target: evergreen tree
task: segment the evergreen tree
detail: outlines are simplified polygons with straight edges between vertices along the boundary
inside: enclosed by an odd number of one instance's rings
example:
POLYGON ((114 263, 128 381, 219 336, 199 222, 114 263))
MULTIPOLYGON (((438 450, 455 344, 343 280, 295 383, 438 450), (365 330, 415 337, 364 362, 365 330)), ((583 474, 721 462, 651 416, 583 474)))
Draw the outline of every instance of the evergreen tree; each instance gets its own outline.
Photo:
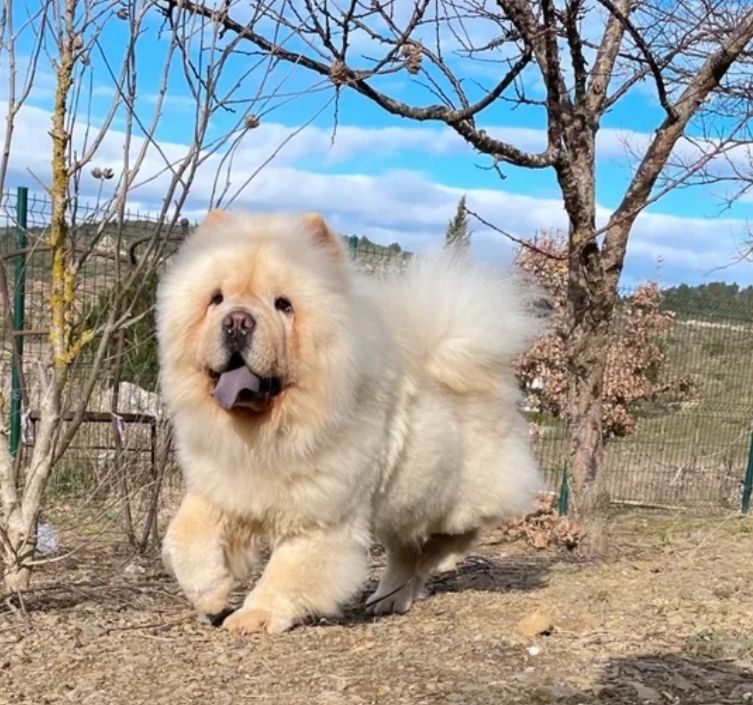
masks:
POLYGON ((471 233, 468 226, 467 213, 465 205, 466 199, 463 195, 459 201, 455 215, 450 221, 447 228, 445 238, 445 248, 455 248, 460 251, 466 252, 470 246, 471 233))

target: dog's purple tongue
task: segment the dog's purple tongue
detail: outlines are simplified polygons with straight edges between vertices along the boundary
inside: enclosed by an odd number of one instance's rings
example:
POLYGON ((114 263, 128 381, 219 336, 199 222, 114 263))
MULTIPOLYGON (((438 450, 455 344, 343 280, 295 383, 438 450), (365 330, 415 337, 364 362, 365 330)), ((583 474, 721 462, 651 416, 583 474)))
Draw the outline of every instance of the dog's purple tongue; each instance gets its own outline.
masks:
POLYGON ((240 402, 243 392, 248 392, 254 394, 259 393, 261 380, 244 365, 236 369, 224 372, 220 375, 213 392, 213 396, 222 407, 226 409, 230 409, 240 402))

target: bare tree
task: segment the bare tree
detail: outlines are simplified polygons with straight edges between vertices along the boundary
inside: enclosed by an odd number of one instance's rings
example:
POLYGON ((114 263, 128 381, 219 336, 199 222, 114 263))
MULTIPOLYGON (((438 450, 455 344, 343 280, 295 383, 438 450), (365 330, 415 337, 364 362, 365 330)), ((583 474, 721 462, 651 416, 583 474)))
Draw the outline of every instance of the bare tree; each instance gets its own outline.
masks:
POLYGON ((326 0, 272 0, 265 4, 264 21, 253 25, 240 21, 244 2, 226 1, 220 10, 194 0, 160 0, 165 12, 191 12, 210 19, 264 53, 329 79, 336 96, 344 89, 355 91, 397 117, 444 123, 501 171, 506 166, 554 170, 568 219, 568 423, 573 512, 591 524, 588 544, 597 552, 603 543, 605 526, 597 517, 606 500, 602 487, 602 390, 610 324, 631 227, 642 210, 670 190, 686 183, 731 149, 748 126, 750 87, 750 44, 753 33, 753 6, 744 0, 519 0, 417 0, 411 2, 355 0, 335 4, 326 0), (650 82, 663 114, 635 161, 634 170, 622 198, 602 228, 596 224, 596 139, 603 116, 644 82, 650 82), (505 106, 540 110, 547 132, 539 151, 492 135, 482 124, 490 109, 505 106), (426 103, 407 102, 404 87, 393 90, 397 75, 412 83, 411 96, 426 95, 426 103), (481 86, 483 76, 498 74, 491 87, 481 86), (693 138, 683 136, 693 120, 693 138))
MULTIPOLYGON (((222 28, 202 17, 178 12, 161 19, 152 0, 121 4, 106 0, 48 0, 14 25, 19 5, 6 1, 0 25, 0 64, 8 68, 8 103, 0 164, 0 193, 13 160, 13 134, 23 116, 22 103, 36 85, 38 63, 46 56, 54 76, 54 95, 50 109, 49 173, 31 174, 47 192, 52 211, 42 237, 33 238, 32 250, 47 252, 44 288, 49 334, 36 370, 35 435, 31 453, 9 457, 5 429, 0 427, 0 549, 4 587, 9 592, 26 589, 34 564, 37 526, 50 473, 71 444, 86 416, 87 405, 118 347, 114 341, 149 312, 134 308, 142 288, 150 285, 167 252, 177 223, 183 232, 187 222, 182 214, 198 175, 208 173, 210 201, 218 203, 232 186, 234 156, 270 109, 285 78, 271 77, 273 62, 262 56, 227 76, 226 68, 241 38, 224 40, 222 28), (163 125, 167 99, 179 92, 186 100, 193 131, 186 147, 165 149, 156 136, 163 125), (96 321, 88 320, 81 299, 88 268, 97 256, 109 260, 107 301, 96 321), (136 243, 126 237, 129 196, 159 190, 158 211, 146 236, 136 243), (159 45, 161 65, 149 73, 136 72, 146 42, 152 62, 159 45), (104 81, 108 102, 97 104, 98 124, 92 120, 96 81, 104 81), (19 46, 35 48, 22 74, 15 61, 19 46), (83 209, 81 199, 87 190, 96 201, 94 209, 83 209), (213 122, 219 113, 223 116, 222 130, 213 122), (118 159, 111 157, 115 148, 122 149, 118 159), (107 46, 102 45, 105 31, 110 34, 107 46)), ((234 191, 238 194, 254 174, 245 173, 234 191)), ((156 505, 153 494, 148 519, 153 522, 156 505)), ((7 287, 2 305, 8 309, 7 287)), ((144 546, 149 532, 138 542, 144 546)))

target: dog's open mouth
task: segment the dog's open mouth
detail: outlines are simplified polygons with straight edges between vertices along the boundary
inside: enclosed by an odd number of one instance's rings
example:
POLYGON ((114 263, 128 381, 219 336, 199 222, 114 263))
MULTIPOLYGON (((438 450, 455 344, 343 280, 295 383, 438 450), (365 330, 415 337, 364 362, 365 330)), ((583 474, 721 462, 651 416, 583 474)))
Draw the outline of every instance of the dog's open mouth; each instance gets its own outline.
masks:
POLYGON ((241 355, 236 353, 231 358, 226 369, 220 373, 210 370, 209 375, 216 382, 212 394, 215 399, 224 409, 228 410, 238 407, 247 407, 260 411, 268 407, 271 399, 279 394, 281 390, 281 382, 279 377, 263 377, 256 374, 247 367, 241 355))

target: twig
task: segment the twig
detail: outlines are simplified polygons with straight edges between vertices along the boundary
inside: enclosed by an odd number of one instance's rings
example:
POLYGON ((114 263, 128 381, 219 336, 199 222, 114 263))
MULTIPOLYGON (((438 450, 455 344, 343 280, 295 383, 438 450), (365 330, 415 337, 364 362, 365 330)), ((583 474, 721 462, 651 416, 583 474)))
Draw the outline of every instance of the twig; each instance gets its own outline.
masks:
POLYGON ((502 235, 512 241, 530 250, 548 258, 561 261, 565 261, 568 259, 567 255, 557 255, 538 247, 531 241, 517 237, 493 224, 474 211, 466 207, 465 210, 467 214, 475 218, 485 226, 502 235))
POLYGON ((715 525, 689 553, 687 557, 693 559, 698 552, 707 542, 711 537, 717 533, 719 529, 730 521, 734 517, 738 516, 735 514, 729 514, 722 519, 719 523, 715 525))
POLYGON ((107 628, 103 631, 103 635, 107 635, 118 632, 137 630, 163 629, 190 621, 195 618, 195 613, 193 612, 177 619, 164 622, 152 623, 133 625, 128 625, 121 627, 113 627, 107 628))
POLYGON ((413 577, 407 581, 390 592, 378 598, 370 600, 363 604, 362 610, 366 611, 373 606, 392 596, 393 596, 412 583, 416 579, 413 577))

